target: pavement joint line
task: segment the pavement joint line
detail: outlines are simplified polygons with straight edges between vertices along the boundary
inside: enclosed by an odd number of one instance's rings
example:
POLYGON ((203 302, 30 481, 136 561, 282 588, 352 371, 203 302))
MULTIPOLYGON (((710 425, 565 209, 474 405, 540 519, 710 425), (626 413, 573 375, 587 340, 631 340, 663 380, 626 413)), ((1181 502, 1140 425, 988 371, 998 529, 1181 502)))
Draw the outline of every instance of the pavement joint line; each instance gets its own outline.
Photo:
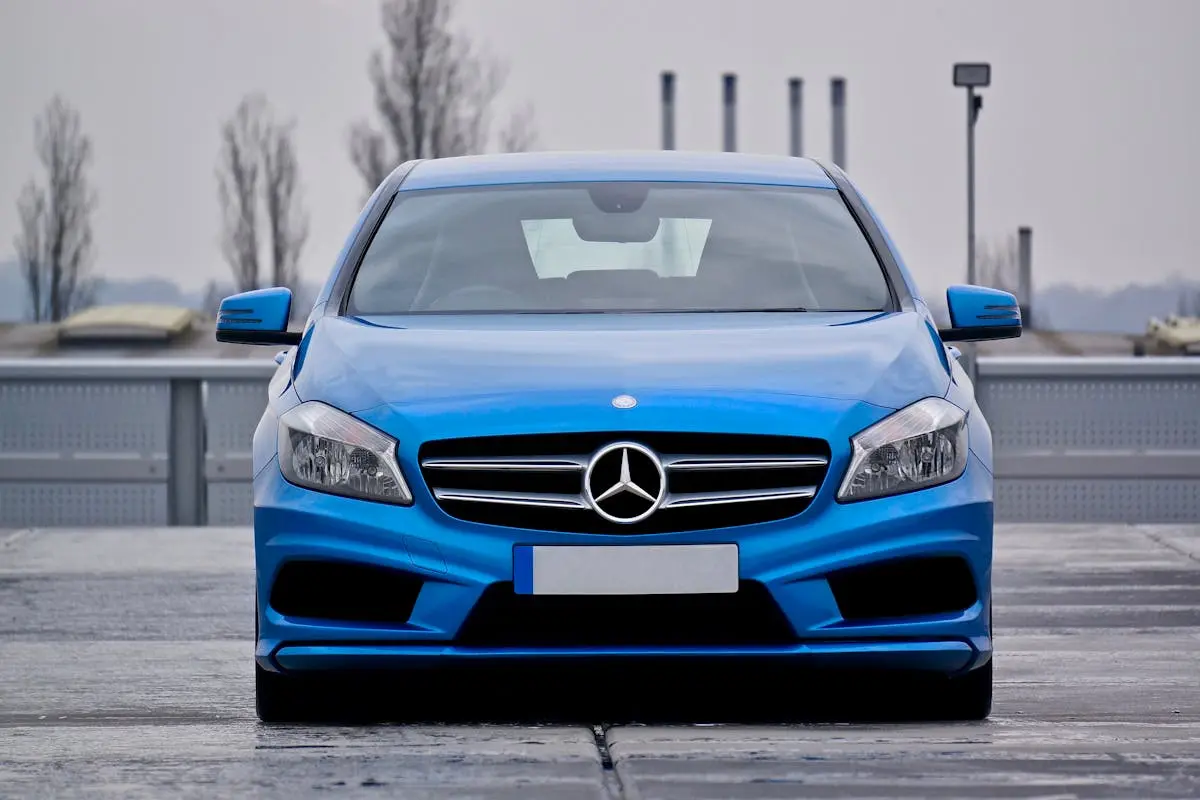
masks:
POLYGON ((1195 563, 1200 563, 1200 558, 1188 551, 1181 548, 1170 542, 1163 539, 1158 535, 1142 526, 1137 526, 1137 530, 1155 543, 1171 551, 1182 555, 1189 560, 1195 563))

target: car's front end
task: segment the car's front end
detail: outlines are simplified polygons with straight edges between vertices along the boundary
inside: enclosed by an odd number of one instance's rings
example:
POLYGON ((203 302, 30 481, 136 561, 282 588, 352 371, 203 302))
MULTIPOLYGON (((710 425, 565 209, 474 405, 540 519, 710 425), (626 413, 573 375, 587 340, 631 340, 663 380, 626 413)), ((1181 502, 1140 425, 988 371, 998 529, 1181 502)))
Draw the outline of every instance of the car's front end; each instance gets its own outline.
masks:
MULTIPOLYGON (((853 486, 871 482, 870 469, 916 472, 899 466, 939 447, 953 451, 965 420, 937 404, 943 428, 877 443, 855 469, 854 436, 892 423, 902 437, 932 416, 919 406, 901 418, 887 408, 815 398, 694 398, 638 393, 634 408, 613 408, 608 397, 550 408, 530 407, 521 433, 508 419, 489 424, 484 414, 441 426, 394 422, 403 412, 386 405, 356 416, 373 430, 406 429, 396 444, 398 475, 408 489, 372 499, 361 490, 374 479, 344 475, 340 484, 358 487, 338 497, 339 485, 302 485, 338 471, 298 465, 297 447, 259 473, 254 493, 261 629, 256 655, 263 668, 285 671, 394 667, 425 659, 534 656, 776 656, 837 665, 884 666, 955 674, 979 665, 991 655, 988 624, 992 518, 991 476, 983 463, 964 450, 944 457, 923 488, 897 476, 885 496, 855 498, 853 486), (630 492, 600 500, 601 484, 618 485, 621 456, 631 459, 631 482, 655 500, 630 492), (615 548, 615 557, 569 558, 580 548, 615 548), (661 500, 651 458, 662 466, 666 481, 661 500), (595 491, 584 490, 590 463, 595 491), (641 515, 640 522, 609 521, 641 515), (636 569, 649 558, 654 570, 636 569)), ((346 448, 328 439, 298 448, 317 452, 346 448)), ((291 429, 285 413, 281 435, 301 441, 312 434, 291 429)))
MULTIPOLYGON (((718 179, 709 167, 672 176, 652 157, 611 164, 603 160, 452 160, 373 197, 296 346, 278 370, 254 444, 258 703, 263 719, 282 719, 304 701, 292 684, 306 676, 526 660, 759 660, 800 667, 891 670, 941 678, 938 695, 957 717, 986 717, 991 703, 992 474, 990 434, 969 385, 870 212, 840 175, 808 164, 782 182, 761 171, 801 162, 711 161, 742 170, 718 179), (513 180, 511 164, 536 166, 531 176, 513 180)), ((1006 294, 971 288, 950 294, 953 336, 965 339, 1019 334, 1019 317, 1006 294)), ((291 295, 269 291, 227 299, 217 335, 240 341, 281 341, 248 329, 285 320, 291 295)))

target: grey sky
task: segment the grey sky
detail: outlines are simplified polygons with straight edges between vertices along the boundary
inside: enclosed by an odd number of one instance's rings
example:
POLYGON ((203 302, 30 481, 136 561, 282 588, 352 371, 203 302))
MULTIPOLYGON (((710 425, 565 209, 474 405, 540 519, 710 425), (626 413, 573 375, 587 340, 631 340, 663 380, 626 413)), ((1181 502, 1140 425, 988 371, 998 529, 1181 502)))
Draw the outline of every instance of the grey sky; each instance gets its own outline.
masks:
MULTIPOLYGON (((739 147, 745 151, 786 152, 786 78, 804 77, 806 153, 823 157, 829 154, 829 76, 848 78, 848 169, 880 212, 927 295, 961 279, 965 255, 964 98, 949 82, 954 60, 991 60, 994 74, 978 129, 978 224, 981 235, 1001 235, 1025 223, 1035 228, 1036 281, 1112 286, 1179 275, 1200 277, 1200 225, 1197 81, 1200 76, 1200 0, 460 0, 459 22, 483 45, 511 65, 505 102, 535 101, 542 147, 550 149, 653 148, 659 144, 658 75, 666 67, 679 73, 678 147, 689 149, 720 148, 719 74, 740 73, 739 147)), ((31 121, 55 91, 79 107, 95 148, 97 271, 113 276, 165 275, 189 287, 229 274, 220 257, 214 168, 220 123, 246 91, 263 89, 278 110, 295 117, 312 232, 300 266, 309 279, 323 278, 365 196, 346 154, 347 127, 372 111, 365 62, 380 41, 377 0, 0 0, 0 262, 11 255, 19 187, 35 171, 31 121)))

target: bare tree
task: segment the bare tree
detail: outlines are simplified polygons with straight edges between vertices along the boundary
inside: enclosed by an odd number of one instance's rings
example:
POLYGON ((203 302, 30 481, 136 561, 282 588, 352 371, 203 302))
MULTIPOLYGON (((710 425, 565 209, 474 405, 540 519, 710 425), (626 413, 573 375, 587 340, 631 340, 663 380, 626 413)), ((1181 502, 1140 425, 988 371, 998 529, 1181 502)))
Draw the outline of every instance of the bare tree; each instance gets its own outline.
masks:
POLYGON ((232 271, 237 291, 248 291, 262 286, 262 241, 267 240, 267 279, 271 285, 294 287, 298 280, 298 259, 308 234, 308 219, 302 203, 298 164, 293 141, 294 121, 277 122, 264 96, 255 93, 243 99, 230 119, 223 124, 221 132, 222 144, 216 171, 219 198, 222 209, 222 252, 232 271), (266 223, 266 235, 260 231, 260 220, 266 223))
POLYGON ((976 242, 976 275, 980 284, 1012 293, 1017 293, 1020 276, 1020 261, 1019 238, 1015 233, 1000 240, 976 242))
POLYGON ((499 149, 503 152, 524 152, 534 149, 538 143, 536 131, 535 113, 532 105, 526 104, 513 113, 500 133, 499 149))
MULTIPOLYGON (((493 59, 477 51, 469 39, 451 28, 454 0, 382 0, 382 25, 387 41, 386 54, 376 51, 369 62, 369 73, 382 131, 363 121, 352 126, 350 137, 351 159, 372 192, 395 165, 411 159, 442 157, 484 152, 489 144, 492 108, 505 80, 505 70, 493 59)), ((531 111, 523 111, 514 116, 502 138, 501 147, 510 144, 526 150, 533 140, 531 111)))
POLYGON ((29 315, 36 322, 45 321, 56 322, 93 302, 96 286, 87 273, 94 253, 90 218, 97 202, 86 175, 92 156, 91 140, 83 131, 79 113, 62 98, 55 96, 35 122, 35 145, 38 157, 47 173, 45 187, 31 179, 23 188, 17 203, 20 229, 14 241, 21 271, 26 283, 29 315))
POLYGON ((263 103, 261 97, 247 97, 240 103, 232 118, 223 124, 221 132, 222 145, 217 168, 218 192, 223 215, 222 252, 233 273, 238 292, 259 288, 259 185, 260 177, 259 146, 262 136, 263 103))

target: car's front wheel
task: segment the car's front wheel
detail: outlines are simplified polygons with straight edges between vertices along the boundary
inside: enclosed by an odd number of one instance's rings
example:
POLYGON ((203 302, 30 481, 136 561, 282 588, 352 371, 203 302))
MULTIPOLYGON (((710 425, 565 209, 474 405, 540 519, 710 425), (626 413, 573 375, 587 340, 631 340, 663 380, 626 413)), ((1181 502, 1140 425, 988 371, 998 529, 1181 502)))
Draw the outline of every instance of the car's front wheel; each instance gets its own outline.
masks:
POLYGON ((296 677, 268 671, 256 662, 255 667, 256 712, 260 720, 267 723, 302 721, 308 718, 313 711, 311 701, 312 694, 306 691, 302 681, 296 677))
POLYGON ((980 721, 986 719, 991 713, 993 690, 993 660, 989 659, 983 666, 978 667, 963 675, 951 678, 948 686, 940 687, 939 696, 932 697, 936 715, 939 719, 961 721, 980 721))

